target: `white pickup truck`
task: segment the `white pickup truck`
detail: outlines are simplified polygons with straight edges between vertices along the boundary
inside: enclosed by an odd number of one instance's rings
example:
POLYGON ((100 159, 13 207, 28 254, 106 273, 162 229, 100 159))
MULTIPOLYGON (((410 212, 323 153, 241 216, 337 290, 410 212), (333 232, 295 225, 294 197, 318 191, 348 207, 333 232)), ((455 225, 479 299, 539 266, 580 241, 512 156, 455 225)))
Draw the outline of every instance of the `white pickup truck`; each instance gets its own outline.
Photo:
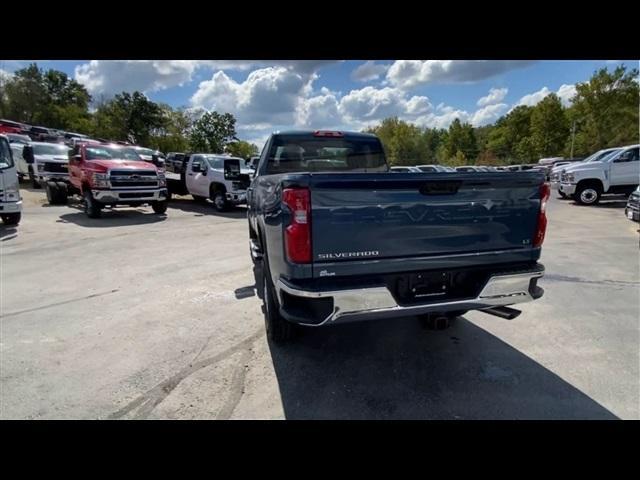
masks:
POLYGON ((639 145, 631 145, 620 149, 596 161, 584 162, 567 168, 565 172, 561 174, 559 190, 560 194, 572 196, 577 203, 585 205, 592 205, 599 202, 603 194, 624 194, 628 195, 633 192, 640 182, 639 145))
POLYGON ((583 165, 600 160, 611 154, 620 150, 620 148, 609 148, 600 150, 586 158, 580 162, 568 162, 566 163, 560 162, 551 169, 549 174, 549 178, 551 189, 556 191, 561 198, 568 198, 567 194, 560 191, 561 179, 561 175, 569 170, 569 169, 579 165, 583 165))
POLYGON ((246 192, 255 171, 245 166, 245 161, 240 158, 214 154, 203 154, 199 153, 189 155, 188 160, 181 163, 178 171, 172 171, 168 168, 166 174, 170 197, 172 194, 185 195, 189 194, 197 201, 205 201, 208 197, 213 203, 215 208, 219 211, 226 211, 230 205, 237 205, 246 204, 246 192))
POLYGON ((17 172, 8 139, 5 135, 0 135, 0 217, 5 225, 17 225, 20 221, 21 217, 22 201, 20 195, 17 172))

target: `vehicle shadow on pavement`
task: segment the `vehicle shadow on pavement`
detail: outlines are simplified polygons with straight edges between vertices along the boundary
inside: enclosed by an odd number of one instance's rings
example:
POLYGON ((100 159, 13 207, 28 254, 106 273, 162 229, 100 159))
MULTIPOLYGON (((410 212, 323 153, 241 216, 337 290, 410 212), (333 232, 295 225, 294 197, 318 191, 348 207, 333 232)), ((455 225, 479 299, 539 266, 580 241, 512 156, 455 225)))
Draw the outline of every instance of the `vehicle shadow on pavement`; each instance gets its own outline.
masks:
POLYGON ((206 203, 200 203, 193 200, 189 197, 178 198, 174 197, 169 202, 169 209, 175 209, 190 213, 196 214, 195 216, 206 216, 210 215, 225 218, 232 218, 237 219, 246 218, 247 214, 245 208, 241 207, 231 207, 227 212, 218 212, 210 201, 206 201, 206 203))
POLYGON ((18 230, 15 226, 10 226, 4 225, 0 220, 0 241, 4 242, 5 241, 17 238, 18 230))
POLYGON ((281 395, 284 412, 287 419, 617 419, 614 414, 540 364, 464 318, 459 317, 448 330, 436 331, 423 330, 416 318, 347 324, 305 331, 291 344, 282 347, 269 343, 270 350, 281 395))
POLYGON ((594 205, 594 207, 599 208, 618 208, 622 209, 626 207, 627 203, 627 199, 617 199, 615 200, 601 200, 598 204, 594 205))
POLYGON ((73 223, 80 226, 93 228, 96 227, 103 228, 129 226, 133 225, 148 224, 161 222, 166 220, 167 216, 155 214, 150 208, 142 208, 140 209, 129 208, 125 209, 119 209, 115 211, 103 210, 101 217, 96 219, 88 218, 84 212, 77 212, 60 215, 56 223, 73 223))

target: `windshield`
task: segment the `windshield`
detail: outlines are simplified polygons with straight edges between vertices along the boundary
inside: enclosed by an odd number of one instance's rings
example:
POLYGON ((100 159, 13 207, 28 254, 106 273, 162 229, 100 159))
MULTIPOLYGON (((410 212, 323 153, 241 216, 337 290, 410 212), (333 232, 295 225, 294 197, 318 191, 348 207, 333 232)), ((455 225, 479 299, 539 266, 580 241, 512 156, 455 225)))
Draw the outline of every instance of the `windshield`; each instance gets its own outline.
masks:
POLYGON ((36 144, 32 146, 34 155, 62 155, 66 156, 69 148, 64 145, 50 144, 36 144))
POLYGON ((153 150, 145 148, 139 148, 141 149, 136 149, 139 155, 151 156, 155 154, 155 153, 153 150))
POLYGON ((31 140, 28 136, 24 135, 16 134, 8 134, 7 136, 9 140, 9 142, 14 143, 27 144, 31 142, 31 140))
POLYGON ((14 165, 11 153, 8 142, 3 139, 0 139, 0 170, 6 169, 11 167, 14 165))
POLYGON ((117 159, 135 161, 142 161, 142 160, 133 148, 124 148, 101 146, 86 147, 86 158, 89 160, 108 160, 117 159))
POLYGON ((582 162, 583 163, 587 163, 592 162, 601 161, 605 159, 611 155, 617 154, 620 150, 621 149, 614 149, 616 150, 600 151, 599 151, 589 157, 582 162))
POLYGON ((357 171, 365 172, 388 171, 381 143, 377 138, 364 136, 355 138, 333 137, 317 137, 311 134, 305 135, 278 135, 274 136, 268 156, 266 174, 298 172, 334 172, 357 171))

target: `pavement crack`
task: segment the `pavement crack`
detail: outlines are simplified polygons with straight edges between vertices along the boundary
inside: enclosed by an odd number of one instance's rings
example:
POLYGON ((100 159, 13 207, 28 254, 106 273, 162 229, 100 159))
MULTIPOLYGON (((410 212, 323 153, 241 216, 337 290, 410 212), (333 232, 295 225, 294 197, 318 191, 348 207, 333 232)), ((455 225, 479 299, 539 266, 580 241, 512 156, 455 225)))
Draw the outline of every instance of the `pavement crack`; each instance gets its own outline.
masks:
POLYGON ((552 274, 545 274, 542 280, 561 281, 575 283, 593 284, 600 285, 627 286, 633 286, 635 287, 640 286, 640 282, 627 281, 607 280, 590 280, 578 277, 574 277, 562 275, 552 274))
POLYGON ((50 304, 32 308, 16 311, 0 315, 0 317, 5 318, 22 314, 30 312, 37 311, 80 301, 102 296, 107 295, 118 292, 120 289, 114 289, 109 291, 87 295, 82 297, 77 298, 59 302, 52 303, 50 304))
POLYGON ((239 403, 244 393, 247 370, 246 366, 251 356, 251 351, 247 349, 242 351, 242 353, 238 363, 233 373, 230 388, 230 394, 222 407, 216 416, 216 420, 226 420, 230 418, 233 412, 239 403))
MULTIPOLYGON (((239 351, 247 350, 250 345, 263 335, 263 329, 261 328, 244 340, 222 352, 211 357, 196 362, 192 362, 170 378, 163 381, 126 405, 122 408, 106 417, 108 419, 119 419, 137 409, 138 409, 134 416, 135 419, 143 419, 147 418, 154 408, 162 402, 184 379, 203 368, 213 365, 222 361, 231 356, 239 351)), ((232 395, 231 400, 226 401, 225 406, 231 405, 235 408, 233 401, 234 395, 232 395)), ((244 382, 244 375, 238 380, 244 382)))

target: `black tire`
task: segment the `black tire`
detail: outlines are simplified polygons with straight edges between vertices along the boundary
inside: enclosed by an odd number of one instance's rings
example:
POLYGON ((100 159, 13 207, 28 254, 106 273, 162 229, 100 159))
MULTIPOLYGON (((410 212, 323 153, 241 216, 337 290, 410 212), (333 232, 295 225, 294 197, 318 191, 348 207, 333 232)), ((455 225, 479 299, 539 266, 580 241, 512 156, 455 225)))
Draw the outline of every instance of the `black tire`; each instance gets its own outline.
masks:
POLYGON ((50 205, 61 205, 67 203, 67 186, 63 183, 59 183, 50 181, 47 182, 45 187, 48 201, 50 205))
POLYGON ((206 203, 206 197, 194 195, 192 194, 193 199, 198 203, 206 203))
POLYGON ((58 193, 57 204, 62 205, 68 204, 67 203, 69 194, 67 184, 60 182, 57 183, 58 187, 58 193))
POLYGON ((13 213, 3 214, 1 217, 4 224, 8 226, 13 226, 18 225, 21 219, 21 212, 17 212, 19 213, 13 213))
POLYGON ((100 218, 101 215, 102 205, 92 197, 90 190, 85 190, 83 193, 83 198, 84 210, 86 214, 89 218, 100 218))
POLYGON ((222 212, 226 211, 228 208, 228 203, 226 199, 225 192, 221 190, 217 190, 212 193, 211 199, 217 211, 222 212))
POLYGON ((565 192, 559 191, 558 192, 558 193, 560 197, 560 198, 565 199, 567 198, 567 194, 563 193, 565 192))
POLYGON ((151 204, 154 213, 159 214, 165 214, 167 209, 167 201, 156 201, 151 204))
POLYGON ((579 184, 577 188, 573 197, 575 202, 581 205, 593 205, 597 204, 600 200, 602 193, 602 187, 597 184, 579 184))
POLYGON ((294 325, 286 320, 280 315, 278 302, 276 297, 275 288, 272 282, 267 262, 263 261, 262 275, 263 291, 263 300, 266 332, 268 339, 277 344, 282 344, 286 343, 292 339, 294 335, 294 325))
POLYGON ((39 182, 36 178, 34 174, 32 169, 30 167, 29 172, 29 180, 31 184, 33 189, 39 189, 42 187, 41 186, 39 182))

